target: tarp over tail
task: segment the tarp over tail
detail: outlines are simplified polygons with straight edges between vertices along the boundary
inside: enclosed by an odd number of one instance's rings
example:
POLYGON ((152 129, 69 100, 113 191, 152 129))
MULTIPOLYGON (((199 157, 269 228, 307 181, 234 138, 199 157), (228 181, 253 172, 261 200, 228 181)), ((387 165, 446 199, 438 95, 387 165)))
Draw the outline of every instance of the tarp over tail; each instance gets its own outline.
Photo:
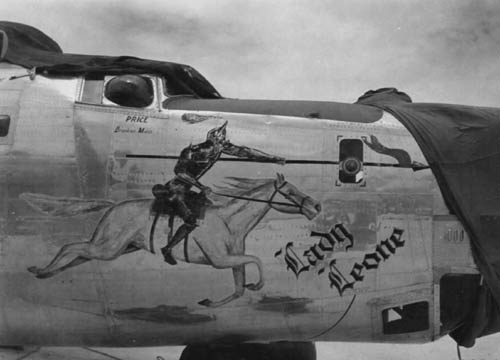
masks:
POLYGON ((469 347, 474 344, 475 338, 500 331, 500 146, 500 109, 494 108, 442 104, 412 103, 409 96, 392 88, 367 92, 356 103, 378 107, 392 114, 410 131, 419 145, 437 180, 450 211, 455 214, 465 227, 470 237, 473 255, 486 284, 478 294, 477 305, 466 323, 450 334, 460 345, 469 347))

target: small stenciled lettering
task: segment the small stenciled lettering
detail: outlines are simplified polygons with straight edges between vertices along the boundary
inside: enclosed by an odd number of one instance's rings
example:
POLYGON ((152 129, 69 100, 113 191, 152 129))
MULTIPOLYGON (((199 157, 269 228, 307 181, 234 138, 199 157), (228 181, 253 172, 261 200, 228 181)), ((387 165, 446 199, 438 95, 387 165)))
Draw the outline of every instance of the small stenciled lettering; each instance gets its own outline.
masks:
POLYGON ((134 127, 129 127, 119 126, 119 125, 115 127, 114 132, 115 133, 129 133, 148 134, 152 134, 152 129, 144 127, 140 127, 136 128, 134 127))
POLYGON ((125 120, 125 122, 136 123, 143 123, 143 124, 147 123, 148 117, 149 116, 132 115, 128 115, 125 120))
POLYGON ((143 127, 139 127, 138 129, 138 133, 145 134, 151 134, 152 132, 152 130, 148 128, 143 127))
POLYGON ((133 128, 129 128, 118 126, 116 126, 114 132, 115 133, 135 133, 136 131, 137 130, 133 128))

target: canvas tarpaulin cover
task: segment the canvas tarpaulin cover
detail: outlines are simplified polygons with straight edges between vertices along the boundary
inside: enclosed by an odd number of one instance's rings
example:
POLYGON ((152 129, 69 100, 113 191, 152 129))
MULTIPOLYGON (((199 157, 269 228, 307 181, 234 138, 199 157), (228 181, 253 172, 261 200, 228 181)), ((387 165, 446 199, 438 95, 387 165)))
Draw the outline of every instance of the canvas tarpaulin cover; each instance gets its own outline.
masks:
MULTIPOLYGON (((68 54, 64 53, 56 42, 37 29, 27 25, 10 22, 0 21, 0 30, 7 34, 7 50, 5 54, 0 51, 1 61, 5 61, 31 69, 35 67, 36 72, 49 75, 78 76, 86 74, 157 74, 166 78, 169 95, 193 95, 192 97, 182 96, 174 96, 168 99, 168 108, 173 109, 185 109, 221 112, 232 112, 316 118, 327 118, 347 121, 374 122, 382 116, 382 111, 372 107, 330 102, 250 100, 224 99, 203 76, 190 66, 181 64, 148 60, 125 56, 116 57, 89 55, 68 54)), ((6 41, 0 35, 0 49, 6 41)))
POLYGON ((359 99, 356 103, 378 107, 392 114, 411 132, 420 147, 436 178, 450 211, 455 214, 465 227, 470 237, 473 256, 484 279, 485 284, 478 293, 477 302, 469 317, 467 322, 450 334, 460 345, 472 346, 476 337, 483 336, 500 330, 500 314, 499 310, 500 298, 500 109, 494 108, 456 105, 423 103, 412 103, 409 96, 392 88, 387 88, 374 91, 369 91, 359 99))
POLYGON ((51 75, 76 76, 89 73, 98 74, 131 74, 144 73, 162 75, 168 79, 169 88, 175 89, 176 93, 193 95, 200 98, 221 98, 220 94, 216 90, 203 76, 190 66, 181 64, 149 60, 126 56, 115 57, 90 55, 68 54, 64 53, 56 42, 36 28, 23 24, 4 21, 0 21, 0 30, 7 34, 7 39, 0 37, 0 50, 6 42, 6 51, 1 60, 28 68, 36 68, 36 72, 51 75))

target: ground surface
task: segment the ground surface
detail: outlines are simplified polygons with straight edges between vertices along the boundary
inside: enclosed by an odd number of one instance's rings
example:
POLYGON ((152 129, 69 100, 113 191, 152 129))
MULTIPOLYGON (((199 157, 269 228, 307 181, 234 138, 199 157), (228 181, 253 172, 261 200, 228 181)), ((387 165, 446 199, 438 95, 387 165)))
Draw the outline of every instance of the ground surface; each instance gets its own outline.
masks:
MULTIPOLYGON (((428 344, 412 345, 388 344, 344 343, 316 343, 317 360, 380 360, 453 360, 458 358, 454 341, 447 337, 436 342, 428 344)), ((29 360, 58 360, 62 359, 75 360, 178 360, 183 347, 159 347, 157 348, 143 348, 121 349, 110 348, 106 349, 56 348, 46 348, 30 353, 6 353, 0 354, 0 360, 24 359, 29 360)), ((500 360, 500 334, 479 339, 474 347, 470 349, 461 348, 462 360, 500 360)))

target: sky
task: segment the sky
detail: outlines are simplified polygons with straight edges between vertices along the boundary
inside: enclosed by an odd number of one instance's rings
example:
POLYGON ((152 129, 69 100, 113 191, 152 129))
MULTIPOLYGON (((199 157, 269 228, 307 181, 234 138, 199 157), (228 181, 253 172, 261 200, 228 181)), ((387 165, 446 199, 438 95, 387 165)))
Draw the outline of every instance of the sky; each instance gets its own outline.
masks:
POLYGON ((201 72, 225 97, 242 98, 292 99, 353 102, 367 90, 393 86, 409 94, 415 102, 437 102, 489 106, 499 106, 500 86, 498 79, 500 52, 500 3, 496 0, 454 0, 450 1, 410 0, 337 0, 333 1, 287 0, 211 0, 178 1, 162 0, 136 1, 2 0, 0 4, 0 16, 6 20, 21 22, 37 27, 56 40, 65 52, 93 54, 124 55, 189 64, 201 72))
MULTIPOLYGON (((0 0, 0 19, 24 23, 38 28, 58 42, 64 52, 106 55, 127 55, 189 64, 201 72, 226 98, 291 99, 353 102, 366 91, 383 87, 395 87, 409 94, 415 102, 435 102, 500 107, 500 0, 323 0, 211 0, 146 0, 95 1, 83 0, 0 0)), ((435 344, 397 350, 389 345, 341 345, 350 359, 349 351, 355 351, 359 359, 398 358, 452 359, 456 359, 454 343, 446 338, 435 344)), ((476 350, 466 350, 467 359, 500 358, 497 344, 500 336, 479 340, 476 350)), ((339 345, 322 343, 318 349, 319 358, 329 358, 328 354, 338 353, 339 345)), ((177 358, 179 349, 172 355, 177 358)))

